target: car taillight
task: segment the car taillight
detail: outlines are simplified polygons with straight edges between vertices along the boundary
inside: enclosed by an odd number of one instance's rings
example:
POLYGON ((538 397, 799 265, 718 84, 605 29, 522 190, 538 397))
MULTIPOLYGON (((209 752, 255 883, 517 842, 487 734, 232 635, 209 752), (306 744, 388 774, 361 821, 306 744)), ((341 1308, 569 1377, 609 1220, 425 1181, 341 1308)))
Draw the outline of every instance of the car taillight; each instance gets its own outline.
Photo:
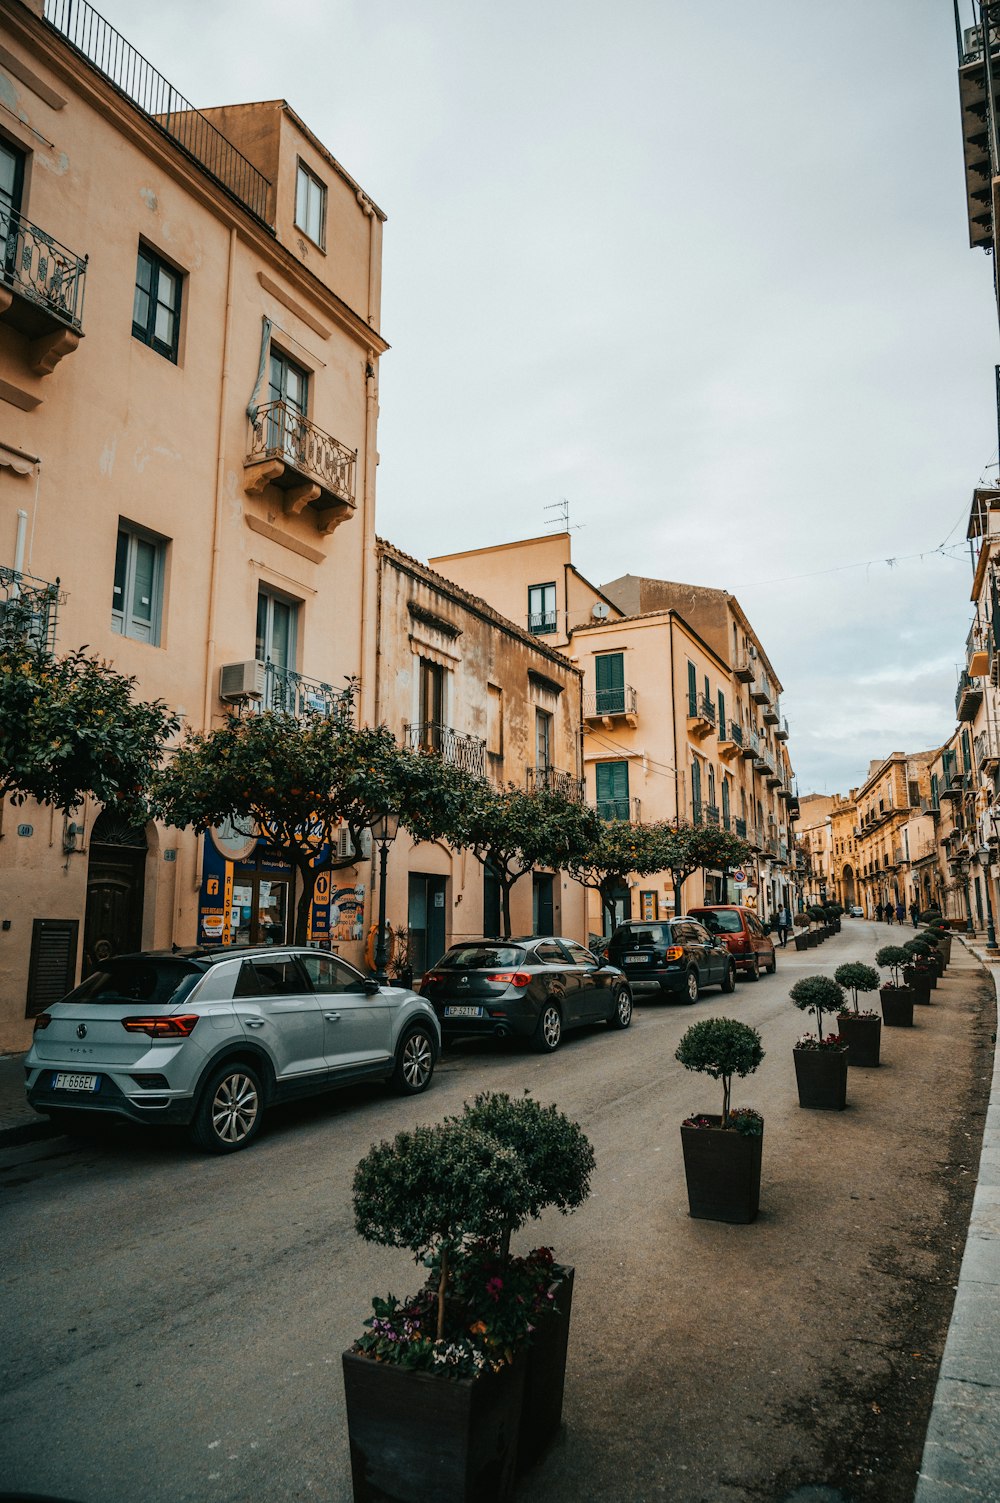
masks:
POLYGON ((531 980, 529 973, 515 972, 492 973, 487 975, 485 979, 489 982, 499 984, 510 985, 521 988, 528 986, 531 980))
POLYGON ((34 1018, 33 1032, 43 1031, 49 1026, 52 1020, 50 1015, 43 1012, 34 1018))
POLYGON ((444 974, 432 972, 433 973, 425 973, 421 980, 420 984, 422 988, 429 984, 444 982, 444 974))
POLYGON ((198 1014, 164 1017, 150 1017, 138 1016, 121 1019, 124 1030, 131 1032, 142 1032, 152 1037, 186 1037, 190 1035, 199 1020, 198 1014))
POLYGON ((668 961, 675 961, 679 960, 683 957, 684 951, 682 946, 673 945, 668 947, 665 952, 665 959, 668 961))

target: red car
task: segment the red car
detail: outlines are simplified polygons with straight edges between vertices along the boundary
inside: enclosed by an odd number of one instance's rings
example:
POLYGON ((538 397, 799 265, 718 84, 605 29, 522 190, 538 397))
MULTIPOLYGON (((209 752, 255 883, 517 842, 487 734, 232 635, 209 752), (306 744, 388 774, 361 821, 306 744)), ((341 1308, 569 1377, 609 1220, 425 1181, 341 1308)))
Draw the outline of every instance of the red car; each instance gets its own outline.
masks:
POLYGON ((776 954, 774 942, 754 912, 738 905, 712 905, 687 910, 691 916, 698 919, 713 934, 724 938, 739 971, 756 981, 762 968, 772 975, 776 970, 776 954))

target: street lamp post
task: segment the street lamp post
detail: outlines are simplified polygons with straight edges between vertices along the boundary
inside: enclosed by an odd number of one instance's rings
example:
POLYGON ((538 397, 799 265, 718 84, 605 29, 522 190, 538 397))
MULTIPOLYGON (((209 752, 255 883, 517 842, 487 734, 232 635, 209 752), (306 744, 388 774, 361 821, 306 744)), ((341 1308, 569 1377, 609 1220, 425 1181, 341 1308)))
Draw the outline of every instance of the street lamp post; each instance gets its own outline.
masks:
POLYGON ((386 812, 373 821, 370 827, 372 836, 378 847, 380 860, 379 887, 378 933, 375 954, 375 980, 380 985, 387 984, 386 965, 389 953, 386 938, 386 877, 388 849, 398 834, 399 814, 386 812))

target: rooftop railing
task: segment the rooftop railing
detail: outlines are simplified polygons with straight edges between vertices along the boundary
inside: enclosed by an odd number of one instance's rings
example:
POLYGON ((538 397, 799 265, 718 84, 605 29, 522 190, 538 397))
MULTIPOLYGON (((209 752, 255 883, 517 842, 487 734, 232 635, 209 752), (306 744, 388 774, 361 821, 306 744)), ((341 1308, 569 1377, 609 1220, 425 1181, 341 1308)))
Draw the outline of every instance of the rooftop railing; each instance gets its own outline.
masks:
POLYGON ((215 181, 263 222, 267 223, 271 182, 198 110, 85 0, 44 0, 44 20, 153 123, 198 163, 215 181))

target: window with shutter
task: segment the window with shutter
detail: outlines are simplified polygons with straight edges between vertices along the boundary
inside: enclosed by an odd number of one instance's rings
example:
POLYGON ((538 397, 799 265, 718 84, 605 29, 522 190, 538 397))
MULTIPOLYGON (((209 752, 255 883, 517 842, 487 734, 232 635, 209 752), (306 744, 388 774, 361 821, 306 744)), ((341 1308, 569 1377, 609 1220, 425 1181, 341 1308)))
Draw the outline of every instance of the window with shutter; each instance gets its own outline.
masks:
POLYGON ((613 654, 603 654, 595 658, 596 692, 596 708, 598 713, 623 713, 625 706, 624 681, 624 660, 622 652, 613 654))
POLYGON ((597 810, 600 818, 607 820, 618 819, 626 821, 629 817, 629 791, 628 764, 625 760, 616 762, 598 763, 596 767, 597 810))
POLYGON ((61 1000, 74 986, 79 924, 78 920, 35 919, 33 923, 25 1016, 29 1018, 37 1016, 49 1006, 61 1000))
POLYGON ((688 714, 693 716, 697 714, 697 679, 695 665, 689 661, 687 665, 688 685, 688 714))

